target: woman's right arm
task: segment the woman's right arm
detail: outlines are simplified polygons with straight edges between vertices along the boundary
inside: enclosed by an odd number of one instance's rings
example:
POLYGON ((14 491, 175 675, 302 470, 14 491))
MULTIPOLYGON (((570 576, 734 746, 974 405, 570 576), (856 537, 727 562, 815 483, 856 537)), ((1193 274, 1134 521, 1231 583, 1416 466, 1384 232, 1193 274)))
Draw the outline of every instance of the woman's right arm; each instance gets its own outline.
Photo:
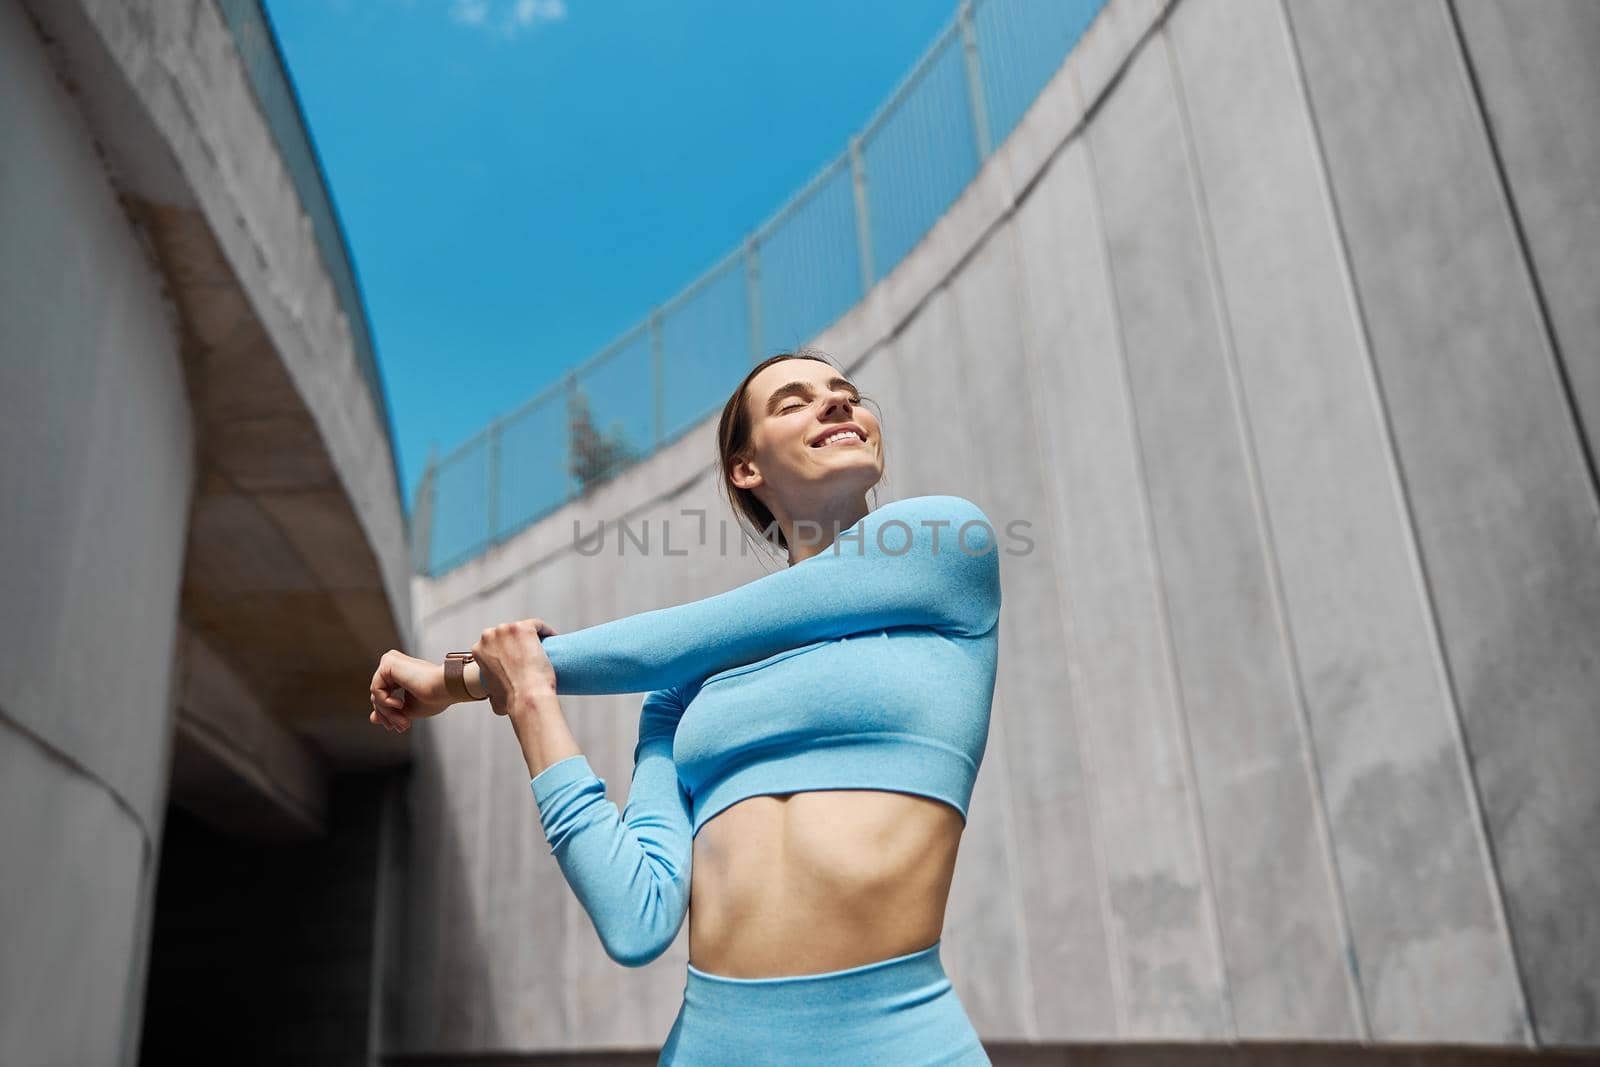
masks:
POLYGON ((626 966, 639 967, 659 957, 674 941, 688 910, 692 851, 692 819, 689 799, 682 788, 672 756, 672 741, 684 705, 677 689, 663 689, 645 695, 628 801, 622 813, 606 796, 605 785, 578 749, 554 695, 538 700, 511 716, 532 775, 531 784, 544 832, 566 880, 586 910, 609 957, 626 966))

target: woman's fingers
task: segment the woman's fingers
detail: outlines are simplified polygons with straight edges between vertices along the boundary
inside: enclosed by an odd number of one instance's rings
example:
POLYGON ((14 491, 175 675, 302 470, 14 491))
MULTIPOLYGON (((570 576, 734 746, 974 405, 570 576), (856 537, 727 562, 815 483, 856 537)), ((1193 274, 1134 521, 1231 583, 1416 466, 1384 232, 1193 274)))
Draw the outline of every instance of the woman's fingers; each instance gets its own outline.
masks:
POLYGON ((409 720, 405 717, 403 712, 389 712, 375 707, 369 715, 369 720, 377 725, 381 725, 392 732, 402 733, 409 729, 409 720))
POLYGON ((369 684, 369 700, 373 709, 371 717, 375 723, 388 727, 389 723, 380 706, 380 699, 386 694, 387 686, 386 670, 387 666, 387 657, 382 659, 369 684))
POLYGON ((375 672, 369 686, 369 696, 373 711, 369 717, 375 724, 383 726, 392 732, 403 732, 404 727, 394 713, 389 710, 393 699, 390 691, 392 680, 390 676, 389 663, 390 657, 386 655, 375 672))

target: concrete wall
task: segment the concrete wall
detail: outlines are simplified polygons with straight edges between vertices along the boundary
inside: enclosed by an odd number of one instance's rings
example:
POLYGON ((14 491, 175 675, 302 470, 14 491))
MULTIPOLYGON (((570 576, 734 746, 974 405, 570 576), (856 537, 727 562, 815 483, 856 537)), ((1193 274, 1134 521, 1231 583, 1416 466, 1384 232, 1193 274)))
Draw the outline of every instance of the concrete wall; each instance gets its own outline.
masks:
MULTIPOLYGON (((1037 551, 1003 559, 1002 656, 992 730, 948 910, 943 956, 979 1032, 998 1048, 1312 1043, 1427 1048, 1600 1048, 1600 658, 1600 545, 1593 452, 1600 409, 1600 131, 1591 118, 1600 102, 1600 6, 1584 1, 1113 0, 1006 144, 907 261, 820 339, 880 404, 890 459, 883 500, 935 491, 968 494, 999 523, 1026 520, 1037 551)), ((417 1054, 659 1047, 681 998, 688 935, 640 972, 608 961, 548 851, 509 723, 474 705, 422 725, 409 805, 410 880, 384 1049, 417 1054)), ((716 593, 773 568, 718 552, 718 528, 738 534, 715 480, 711 423, 476 562, 415 588, 420 655, 469 645, 484 625, 539 614, 565 630, 716 593), (570 539, 603 519, 670 527, 688 556, 579 556, 570 539), (709 544, 691 544, 693 507, 710 513, 709 544)), ((625 800, 638 696, 564 700, 575 734, 620 806, 625 800)))
MULTIPOLYGON (((316 838, 349 821, 329 812, 329 777, 340 770, 391 767, 405 761, 405 743, 383 742, 346 695, 385 649, 405 643, 410 617, 406 535, 381 403, 362 376, 338 298, 229 29, 213 1, 0 3, 0 593, 0 1064, 112 1064, 137 1060, 164 822, 171 802, 251 856, 264 838, 316 838)), ((367 1048, 377 874, 372 865, 345 885, 365 899, 351 951, 364 971, 357 1003, 336 1017, 303 1000, 298 1019, 267 998, 256 998, 263 1022, 303 1037, 300 1048, 367 1048)), ((187 946, 206 962, 185 972, 190 984, 248 982, 253 961, 214 938, 187 946)), ((180 851, 163 883, 206 899, 205 867, 180 851)), ((232 918, 269 940, 302 916, 261 910, 232 918)), ((306 986, 347 977, 349 960, 327 954, 328 972, 279 977, 306 986)))
POLYGON ((0 1063, 115 1063, 138 1013, 145 924, 155 877, 173 713, 176 627, 195 450, 175 327, 163 302, 159 278, 128 226, 75 103, 59 84, 18 5, 0 2, 0 271, 0 509, 0 828, 5 844, 0 883, 6 947, 0 953, 0 1063))

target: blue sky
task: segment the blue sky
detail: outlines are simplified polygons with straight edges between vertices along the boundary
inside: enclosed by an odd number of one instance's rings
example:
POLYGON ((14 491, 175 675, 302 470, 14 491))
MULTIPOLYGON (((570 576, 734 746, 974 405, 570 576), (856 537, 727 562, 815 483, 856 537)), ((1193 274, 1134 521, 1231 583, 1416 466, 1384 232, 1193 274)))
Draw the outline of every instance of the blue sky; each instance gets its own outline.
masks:
POLYGON ((724 255, 842 149, 954 14, 955 0, 811 1, 804 4, 687 0, 265 0, 327 175, 362 285, 393 416, 408 511, 432 441, 445 452, 629 328, 724 255))

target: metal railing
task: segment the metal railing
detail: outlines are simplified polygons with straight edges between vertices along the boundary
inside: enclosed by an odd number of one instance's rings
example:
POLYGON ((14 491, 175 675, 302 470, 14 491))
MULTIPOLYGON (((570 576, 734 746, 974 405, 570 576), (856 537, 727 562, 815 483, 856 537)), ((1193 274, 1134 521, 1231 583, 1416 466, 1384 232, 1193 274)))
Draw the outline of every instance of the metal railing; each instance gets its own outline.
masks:
POLYGON ((323 262, 348 325, 359 368, 389 439, 390 466, 399 501, 404 499, 395 451, 392 416, 377 365, 366 309, 342 227, 296 91, 269 18, 260 0, 215 0, 229 29, 252 89, 311 228, 323 262))
POLYGON ((435 576, 483 552, 665 445, 715 412, 750 366, 768 354, 812 340, 858 301, 914 247, 962 192, 1067 56, 1106 0, 961 0, 951 21, 846 149, 721 261, 627 332, 511 413, 500 417, 442 458, 429 457, 412 513, 414 567, 435 576))

